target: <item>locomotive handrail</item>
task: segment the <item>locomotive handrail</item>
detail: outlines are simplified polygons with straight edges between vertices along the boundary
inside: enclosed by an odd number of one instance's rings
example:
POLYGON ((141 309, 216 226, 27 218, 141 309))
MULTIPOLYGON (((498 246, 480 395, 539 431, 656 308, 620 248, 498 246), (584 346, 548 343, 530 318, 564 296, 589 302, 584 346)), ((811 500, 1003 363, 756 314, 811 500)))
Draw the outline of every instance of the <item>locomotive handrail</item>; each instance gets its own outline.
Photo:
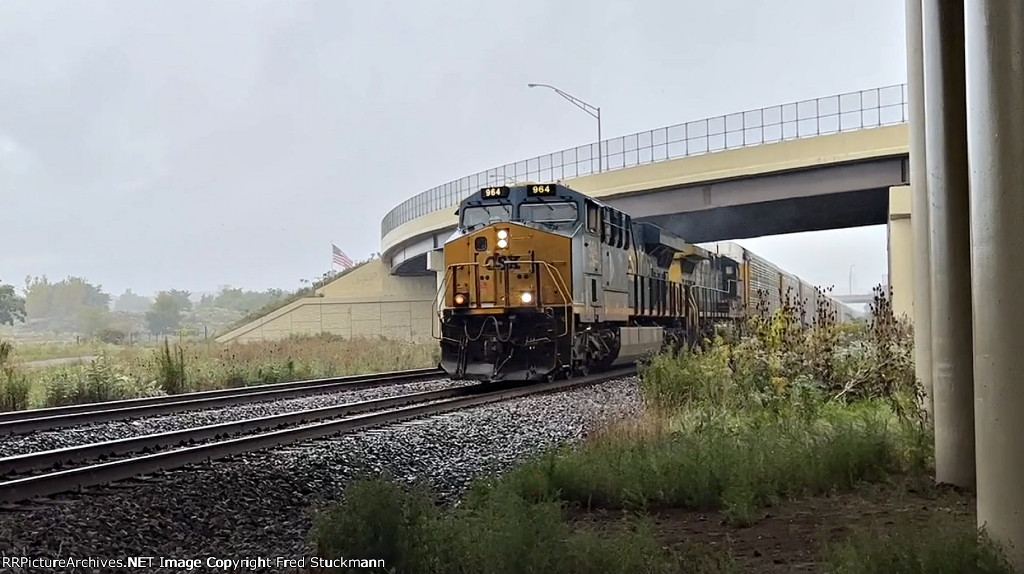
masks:
MULTIPOLYGON (((729 291, 710 286, 706 286, 702 285, 692 284, 690 289, 696 289, 715 292, 729 294, 729 291)), ((734 280, 727 280, 730 282, 737 282, 734 280)))
POLYGON ((440 302, 448 283, 448 277, 453 271, 452 266, 446 266, 445 274, 438 288, 432 303, 432 311, 436 316, 438 321, 431 321, 431 337, 439 340, 443 339, 443 332, 440 328, 440 323, 442 319, 442 311, 440 302), (435 325, 440 332, 435 335, 435 325))
MULTIPOLYGON (((558 269, 546 261, 526 260, 517 260, 517 264, 541 265, 550 276, 561 296, 563 304, 568 310, 564 314, 565 329, 560 336, 570 335, 570 339, 574 336, 571 310, 573 303, 567 296, 567 287, 558 269)), ((456 268, 467 267, 480 267, 480 262, 462 262, 447 265, 444 277, 436 293, 432 306, 438 318, 437 324, 439 327, 442 317, 441 300, 442 294, 447 287, 449 280, 449 276, 453 276, 456 268)), ((443 339, 443 333, 434 334, 434 322, 432 322, 431 338, 443 339)), ((541 293, 537 293, 538 299, 541 293)))

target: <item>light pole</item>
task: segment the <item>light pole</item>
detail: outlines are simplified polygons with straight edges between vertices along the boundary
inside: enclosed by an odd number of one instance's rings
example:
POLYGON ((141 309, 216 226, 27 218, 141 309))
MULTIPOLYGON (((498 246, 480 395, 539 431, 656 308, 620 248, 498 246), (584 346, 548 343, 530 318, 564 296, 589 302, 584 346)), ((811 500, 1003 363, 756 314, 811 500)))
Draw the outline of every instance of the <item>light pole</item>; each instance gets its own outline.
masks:
POLYGON ((601 121, 601 115, 600 108, 591 105, 553 86, 546 84, 531 83, 527 86, 531 88, 538 87, 544 87, 552 90, 592 116, 596 118, 598 127, 598 173, 603 172, 603 157, 602 144, 601 121))

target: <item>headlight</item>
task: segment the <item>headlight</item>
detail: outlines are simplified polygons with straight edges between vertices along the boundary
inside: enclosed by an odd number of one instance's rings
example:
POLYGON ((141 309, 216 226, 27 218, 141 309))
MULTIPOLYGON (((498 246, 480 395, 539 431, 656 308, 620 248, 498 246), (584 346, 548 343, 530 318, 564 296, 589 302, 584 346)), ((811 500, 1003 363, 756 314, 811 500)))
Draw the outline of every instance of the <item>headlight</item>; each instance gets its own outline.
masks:
POLYGON ((454 296, 454 303, 457 305, 464 305, 466 302, 466 296, 463 294, 459 293, 454 296))
POLYGON ((497 237, 500 239, 507 239, 508 235, 508 231, 504 229, 502 229, 497 232, 497 237))
POLYGON ((507 239, 502 238, 497 241, 497 245, 499 249, 504 249, 508 247, 508 243, 507 239))
POLYGON ((523 292, 520 296, 521 301, 526 304, 528 304, 532 302, 532 294, 529 292, 523 292))

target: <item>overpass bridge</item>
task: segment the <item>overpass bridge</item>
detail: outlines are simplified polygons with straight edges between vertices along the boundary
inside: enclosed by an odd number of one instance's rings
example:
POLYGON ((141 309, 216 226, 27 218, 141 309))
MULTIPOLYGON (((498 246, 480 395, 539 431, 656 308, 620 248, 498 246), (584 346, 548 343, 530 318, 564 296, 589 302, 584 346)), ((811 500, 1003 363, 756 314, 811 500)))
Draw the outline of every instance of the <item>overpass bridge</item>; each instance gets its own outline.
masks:
POLYGON ((452 181, 414 196, 394 208, 382 219, 382 257, 317 289, 314 297, 306 297, 218 337, 217 341, 260 340, 298 333, 332 332, 346 336, 382 336, 429 340, 433 318, 430 308, 437 287, 434 272, 427 266, 428 254, 437 251, 457 225, 456 206, 465 197, 483 187, 500 183, 557 180, 630 213, 634 220, 655 222, 694 243, 739 239, 766 235, 889 223, 890 282, 895 310, 910 313, 911 300, 909 195, 907 169, 908 154, 907 95, 905 85, 896 85, 687 122, 602 141, 604 170, 598 170, 598 143, 590 144, 496 167, 452 181))
POLYGON ((455 208, 462 199, 481 188, 497 183, 558 181, 630 213, 634 220, 653 222, 694 243, 889 223, 890 284, 897 310, 909 313, 911 304, 908 142, 908 98, 905 84, 836 95, 702 119, 618 137, 496 167, 454 180, 411 197, 387 213, 382 222, 382 261, 394 276, 434 275, 427 265, 427 254, 440 248, 457 224, 455 208), (602 154, 604 169, 599 171, 597 154, 602 154))

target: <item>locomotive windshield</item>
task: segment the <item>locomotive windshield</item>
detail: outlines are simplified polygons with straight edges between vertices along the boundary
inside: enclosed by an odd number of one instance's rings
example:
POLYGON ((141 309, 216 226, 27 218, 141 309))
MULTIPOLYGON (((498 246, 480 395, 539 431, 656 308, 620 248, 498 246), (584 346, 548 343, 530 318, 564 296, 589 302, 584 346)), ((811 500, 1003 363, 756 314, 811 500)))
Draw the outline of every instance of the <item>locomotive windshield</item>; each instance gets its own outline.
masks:
POLYGON ((468 230, 477 226, 486 225, 490 223, 507 221, 511 220, 512 214, 512 209, 510 204, 493 204, 491 205, 482 205, 465 207, 462 212, 462 227, 468 230))
POLYGON ((572 202, 559 202, 527 203, 523 202, 519 208, 519 216, 522 221, 549 224, 557 226, 561 224, 571 224, 576 222, 578 218, 577 205, 572 202))

